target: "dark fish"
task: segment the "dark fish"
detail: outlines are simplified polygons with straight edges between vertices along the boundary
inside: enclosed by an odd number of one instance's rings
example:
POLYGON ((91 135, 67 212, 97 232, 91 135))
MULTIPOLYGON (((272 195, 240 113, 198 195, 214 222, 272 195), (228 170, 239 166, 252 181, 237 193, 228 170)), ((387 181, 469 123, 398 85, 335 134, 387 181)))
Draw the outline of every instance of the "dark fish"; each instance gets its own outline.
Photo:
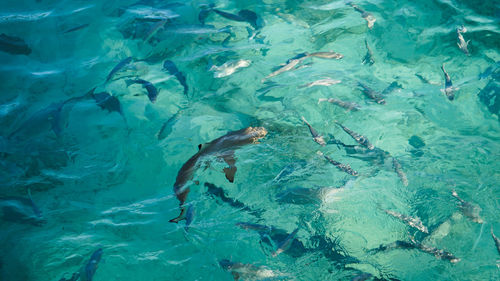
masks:
POLYGON ((63 34, 65 34, 79 30, 89 26, 89 24, 87 23, 85 24, 79 25, 75 27, 69 29, 63 32, 63 34))
POLYGON ((7 35, 3 33, 1 34, 0 35, 0 51, 6 52, 15 55, 29 55, 32 51, 31 49, 22 38, 7 35))
POLYGON ((402 167, 400 163, 398 162, 396 158, 392 157, 393 166, 394 170, 402 182, 404 186, 408 186, 408 180, 406 175, 402 169, 402 167))
POLYGON ((373 55, 372 51, 369 46, 366 39, 365 40, 365 45, 367 49, 367 53, 366 53, 364 58, 363 59, 362 63, 365 64, 373 65, 375 61, 373 57, 373 55))
POLYGON ((2 210, 3 214, 3 220, 21 223, 25 223, 37 226, 41 226, 46 223, 39 208, 35 204, 31 197, 31 195, 29 192, 29 198, 19 197, 0 197, 0 206, 2 210))
POLYGON ((201 24, 205 24, 205 21, 209 14, 213 11, 213 7, 216 6, 212 3, 209 5, 204 5, 199 13, 198 18, 201 24))
POLYGON ((238 12, 238 15, 243 18, 244 18, 246 22, 248 22, 251 26, 257 30, 262 28, 264 25, 264 23, 262 19, 254 12, 249 10, 243 9, 238 12))
POLYGON ((83 281, 92 281, 94 275, 97 269, 99 263, 101 259, 103 252, 104 251, 100 248, 100 249, 96 250, 91 256, 88 262, 82 269, 80 273, 80 280, 83 281))
POLYGON ((416 77, 420 79, 420 81, 427 84, 431 84, 431 82, 420 74, 415 74, 416 77))
POLYGON ((493 232, 493 228, 491 225, 490 229, 492 237, 495 243, 495 245, 499 254, 500 254, 500 239, 498 237, 497 238, 493 232))
POLYGON ((445 78, 445 88, 443 91, 444 93, 450 101, 454 100, 454 93, 455 89, 452 84, 451 78, 450 77, 446 71, 444 67, 444 62, 441 67, 442 70, 445 78))
POLYGON ((118 63, 111 71, 108 75, 106 79, 106 83, 107 82, 119 71, 124 67, 131 63, 133 60, 133 58, 131 57, 127 57, 118 63))
POLYGON ((248 144, 257 143, 259 139, 264 138, 267 134, 267 130, 262 127, 250 127, 240 130, 231 132, 208 143, 203 145, 199 144, 199 151, 188 160, 181 168, 178 173, 174 186, 174 191, 180 203, 181 213, 179 216, 169 221, 176 223, 184 218, 185 209, 184 204, 190 189, 188 183, 193 177, 195 172, 200 166, 200 160, 205 157, 214 155, 222 158, 229 166, 228 168, 224 168, 224 170, 226 177, 230 182, 234 182, 234 177, 236 170, 234 155, 234 150, 240 147, 248 144))
POLYGON ((283 241, 282 242, 277 249, 277 250, 272 253, 272 256, 275 257, 287 250, 289 249, 292 244, 293 240, 294 240, 299 228, 297 228, 283 241))
POLYGON ((397 89, 402 89, 402 86, 398 83, 395 81, 391 83, 387 88, 383 90, 381 94, 384 95, 390 94, 392 92, 397 89))
POLYGON ((156 100, 158 95, 158 91, 154 85, 150 82, 142 79, 133 79, 131 80, 126 80, 126 83, 127 87, 133 84, 140 84, 147 90, 148 96, 148 97, 153 104, 156 100))
POLYGON ((318 103, 325 102, 323 101, 328 101, 328 102, 339 106, 348 110, 354 111, 358 111, 360 108, 361 107, 357 104, 352 102, 347 102, 336 99, 331 98, 325 99, 327 98, 320 98, 318 101, 318 103))
POLYGON ((375 148, 373 144, 371 144, 367 138, 355 132, 344 126, 340 123, 336 121, 334 122, 338 125, 347 133, 357 142, 361 145, 364 146, 369 149, 372 150, 375 148))
POLYGON ((162 126, 160 130, 157 135, 158 140, 161 140, 165 138, 172 132, 172 128, 173 126, 176 122, 178 120, 180 111, 179 111, 167 120, 162 126))
POLYGON ((417 149, 423 148, 425 145, 425 143, 422 138, 418 137, 420 136, 412 135, 414 136, 410 137, 409 141, 408 141, 410 145, 417 149))
POLYGON ((268 226, 264 225, 251 223, 245 222, 239 222, 235 224, 235 225, 243 229, 248 230, 252 230, 265 234, 269 234, 273 231, 273 227, 268 226))
POLYGON ((179 71, 175 64, 171 61, 170 60, 166 60, 163 65, 163 69, 169 72, 171 74, 169 75, 174 75, 182 86, 184 87, 184 93, 187 97, 188 93, 188 86, 186 80, 186 78, 183 73, 179 71))
POLYGON ((243 17, 242 16, 233 14, 216 9, 213 9, 214 12, 227 19, 235 21, 244 22, 247 20, 243 17))
POLYGON ((320 152, 317 153, 322 156, 333 165, 342 171, 353 176, 357 176, 359 175, 357 171, 353 170, 349 165, 346 165, 334 160, 320 152))
POLYGON ((236 208, 237 209, 245 211, 257 217, 261 216, 263 211, 261 210, 254 210, 250 208, 240 201, 239 200, 228 197, 225 192, 222 188, 218 187, 213 184, 206 182, 204 187, 207 187, 207 194, 215 198, 219 198, 222 202, 226 203, 232 207, 236 208))
POLYGON ((384 104, 386 103, 382 96, 377 92, 360 82, 358 82, 358 84, 362 89, 362 90, 365 95, 379 104, 384 104))
POLYGON ((322 146, 325 146, 326 144, 326 143, 321 135, 319 135, 315 129, 311 126, 303 116, 301 116, 301 118, 303 121, 308 127, 312 136, 313 136, 313 140, 322 146))
POLYGON ((397 218, 406 224, 424 233, 428 233, 428 229, 427 227, 423 225, 422 221, 418 217, 416 218, 412 217, 393 211, 389 210, 385 210, 386 213, 396 218, 397 218))
POLYGON ((452 190, 452 196, 459 200, 459 206, 463 214, 469 218, 474 222, 481 224, 485 221, 480 217, 479 213, 480 213, 481 209, 478 205, 474 205, 460 198, 455 190, 452 190))
POLYGON ((455 257, 454 255, 446 251, 429 246, 424 245, 421 243, 413 241, 409 242, 399 240, 387 245, 380 245, 379 248, 373 249, 372 252, 378 253, 378 252, 396 249, 418 249, 426 253, 434 255, 437 258, 450 261, 452 263, 456 263, 460 261, 460 258, 455 257))
POLYGON ((62 132, 62 118, 61 113, 66 101, 63 102, 53 103, 47 107, 40 110, 36 112, 29 118, 16 130, 11 133, 8 137, 9 139, 23 131, 27 131, 42 128, 48 124, 50 124, 52 131, 57 135, 55 136, 60 136, 62 132))

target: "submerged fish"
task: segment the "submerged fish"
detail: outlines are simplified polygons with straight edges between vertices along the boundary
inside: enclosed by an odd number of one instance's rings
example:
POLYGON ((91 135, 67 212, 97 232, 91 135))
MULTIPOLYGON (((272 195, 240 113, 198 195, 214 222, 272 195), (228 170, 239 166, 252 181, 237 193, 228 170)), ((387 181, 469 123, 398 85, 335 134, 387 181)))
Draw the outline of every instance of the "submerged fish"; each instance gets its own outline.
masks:
POLYGON ((493 232, 493 228, 491 225, 490 229, 492 237, 495 243, 495 245, 499 254, 500 254, 500 239, 498 237, 497 238, 493 232))
POLYGON ((315 86, 329 86, 340 83, 342 82, 339 80, 335 80, 330 78, 327 78, 318 80, 299 86, 299 88, 307 88, 315 86))
POLYGON ((106 79, 106 82, 108 82, 116 73, 129 64, 133 61, 133 58, 131 57, 127 57, 119 62, 111 71, 108 75, 106 79))
MULTIPOLYGON (((264 24, 262 20, 255 12, 248 10, 244 9, 239 11, 237 15, 219 10, 217 9, 212 9, 214 12, 223 17, 230 20, 241 22, 246 22, 250 24, 253 28, 258 29, 262 28, 264 24)), ((206 18, 205 14, 204 15, 206 18)))
POLYGON ((181 111, 178 111, 178 112, 169 118, 162 126, 160 130, 157 135, 158 140, 161 140, 165 138, 172 132, 172 128, 179 118, 179 115, 181 111))
POLYGON ((293 239, 294 240, 299 228, 297 228, 278 246, 277 250, 272 253, 272 256, 275 257, 287 250, 292 244, 293 239))
POLYGON ((358 6, 352 3, 347 3, 350 5, 358 12, 361 13, 362 18, 363 18, 367 21, 367 25, 369 29, 372 29, 376 20, 376 19, 371 13, 367 12, 358 6))
POLYGON ((354 170, 348 165, 346 165, 332 159, 326 155, 318 151, 318 155, 322 156, 333 165, 342 171, 353 176, 358 176, 359 174, 358 172, 354 170))
POLYGON ((384 95, 386 95, 390 93, 399 88, 400 89, 402 89, 402 87, 398 82, 394 81, 387 87, 387 88, 383 90, 381 94, 384 95))
POLYGON ((251 61, 250 60, 246 60, 240 59, 242 60, 233 61, 229 61, 220 66, 213 65, 210 69, 210 71, 214 71, 214 78, 220 78, 225 77, 231 75, 236 72, 239 68, 244 68, 250 66, 251 61))
POLYGON ((360 108, 361 107, 357 104, 352 102, 347 102, 331 98, 325 99, 327 98, 322 98, 318 99, 318 104, 326 101, 333 104, 337 105, 344 108, 348 110, 354 111, 358 111, 360 108))
POLYGON ((62 33, 65 34, 79 30, 89 26, 91 24, 86 23, 84 24, 82 24, 66 30, 62 33))
POLYGON ((396 158, 392 157, 392 161, 394 170, 398 176, 401 180, 404 186, 408 186, 408 180, 406 175, 402 169, 402 167, 400 163, 398 162, 396 158))
POLYGON ((178 173, 174 186, 174 191, 180 204, 181 215, 169 221, 177 223, 180 220, 182 220, 185 212, 185 208, 184 204, 190 191, 189 184, 190 180, 193 178, 196 171, 200 166, 200 160, 209 156, 216 156, 222 158, 229 166, 229 168, 224 168, 224 170, 226 177, 230 182, 234 182, 234 177, 236 170, 234 155, 234 150, 242 146, 254 143, 258 143, 259 139, 264 138, 267 134, 267 130, 262 127, 249 127, 241 130, 231 132, 208 143, 203 145, 199 144, 199 151, 188 160, 181 168, 178 173))
POLYGON ((15 55, 29 55, 32 51, 31 49, 22 38, 7 35, 3 33, 1 34, 0 35, 0 51, 1 51, 15 55))
POLYGON ((428 229, 426 226, 425 227, 419 217, 415 218, 389 210, 385 210, 386 213, 394 217, 399 219, 408 225, 424 233, 428 233, 428 229))
POLYGON ((239 200, 228 197, 225 192, 222 188, 218 187, 213 184, 206 182, 204 187, 207 187, 207 194, 213 197, 217 197, 218 198, 223 202, 234 208, 245 211, 257 217, 260 217, 263 211, 261 210, 254 210, 247 206, 239 200))
POLYGON ((322 146, 325 146, 326 144, 325 140, 324 139, 308 122, 302 115, 301 117, 302 121, 307 125, 309 129, 314 141, 322 146))
POLYGON ((133 84, 141 84, 147 91, 149 100, 153 103, 156 101, 158 95, 158 91, 154 85, 150 82, 142 79, 132 79, 130 80, 126 80, 126 83, 127 87, 133 84))
POLYGON ((385 104, 386 102, 380 93, 377 92, 372 89, 366 85, 360 82, 358 82, 358 84, 362 89, 363 93, 369 98, 375 101, 376 103, 381 104, 385 104))
POLYGON ((455 257, 454 255, 446 251, 429 246, 423 244, 415 241, 408 242, 399 240, 387 245, 380 245, 379 248, 373 249, 372 252, 378 252, 396 249, 418 249, 426 253, 434 255, 436 258, 440 259, 447 260, 452 263, 456 263, 460 261, 460 258, 455 257))
POLYGON ((103 253, 103 251, 100 247, 100 249, 96 250, 91 256, 87 264, 83 267, 82 268, 80 272, 80 280, 83 281, 92 281, 93 277, 94 276, 97 269, 103 253))
POLYGON ((368 139, 362 135, 359 134, 342 125, 342 124, 336 121, 334 122, 338 125, 347 133, 357 142, 361 145, 371 150, 375 149, 374 145, 370 143, 368 139))
POLYGON ((234 280, 268 280, 277 278, 283 275, 280 272, 274 271, 264 266, 256 266, 251 264, 247 264, 239 263, 232 262, 226 259, 224 259, 219 261, 220 266, 225 270, 231 272, 232 276, 233 276, 234 280))
POLYGON ((264 78, 260 81, 263 82, 270 78, 278 75, 291 70, 296 66, 303 60, 308 56, 306 55, 295 58, 293 58, 288 60, 287 63, 264 78))
POLYGON ((163 70, 169 71, 170 75, 174 75, 182 86, 183 86, 184 90, 184 93, 187 97, 188 93, 188 86, 186 80, 186 78, 184 74, 178 70, 177 66, 171 61, 170 60, 166 60, 163 65, 163 70))
POLYGON ((480 217, 479 213, 480 213, 481 209, 478 205, 474 205, 460 198, 455 190, 452 190, 452 196, 459 200, 459 206, 463 214, 474 222, 481 224, 485 221, 480 217))
POLYGON ((469 55, 468 46, 470 40, 466 41, 465 40, 462 34, 463 33, 464 33, 468 30, 463 26, 461 27, 456 29, 457 35, 457 40, 458 40, 457 44, 460 50, 466 54, 467 55, 469 55))
POLYGON ((362 63, 365 64, 373 65, 375 62, 374 58, 373 57, 373 53, 368 44, 366 38, 365 40, 365 44, 367 51, 367 52, 364 57, 362 63))
POLYGON ((443 92, 447 97, 450 101, 454 100, 454 93, 456 89, 453 86, 450 76, 449 76, 444 67, 444 65, 445 67, 444 62, 441 67, 442 70, 445 78, 445 89, 441 91, 443 91, 443 92))
POLYGON ((0 197, 0 207, 2 211, 4 220, 13 222, 24 223, 30 224, 36 226, 41 226, 46 223, 39 208, 35 204, 31 197, 30 191, 28 194, 29 196, 28 198, 20 197, 0 197))
POLYGON ((343 57, 343 55, 335 52, 329 51, 331 52, 317 52, 311 53, 306 56, 311 57, 316 57, 328 59, 342 59, 343 57))
POLYGON ((47 107, 40 110, 36 112, 32 115, 24 122, 23 122, 19 128, 11 133, 8 137, 9 139, 23 132, 33 132, 33 130, 39 130, 45 128, 49 123, 52 130, 56 136, 60 136, 63 129, 62 110, 64 106, 71 99, 66 101, 55 103, 53 103, 47 107))

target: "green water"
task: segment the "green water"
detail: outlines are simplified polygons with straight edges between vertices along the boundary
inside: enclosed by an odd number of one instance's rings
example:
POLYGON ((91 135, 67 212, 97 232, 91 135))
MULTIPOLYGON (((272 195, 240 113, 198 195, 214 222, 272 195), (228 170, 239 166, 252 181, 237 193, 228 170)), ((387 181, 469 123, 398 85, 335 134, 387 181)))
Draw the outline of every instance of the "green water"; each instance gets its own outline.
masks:
POLYGON ((498 117, 500 103, 500 3, 496 1, 366 1, 352 2, 377 19, 370 30, 361 13, 344 1, 136 1, 5 1, 0 2, 0 33, 20 39, 16 48, 0 44, 0 215, 0 280, 61 280, 86 267, 93 252, 102 247, 103 255, 91 280, 232 280, 239 269, 241 280, 350 280, 363 273, 371 274, 370 280, 500 280, 500 257, 490 231, 500 237, 500 125, 498 117), (237 168, 234 183, 228 182, 221 170, 228 165, 215 155, 204 157, 191 182, 186 204, 194 207, 194 219, 187 228, 186 221, 168 223, 179 214, 179 203, 173 190, 178 172, 201 144, 250 126, 267 128, 268 135, 257 143, 234 148, 237 168), (383 162, 367 158, 367 154, 352 154, 336 140, 348 146, 358 144, 335 121, 366 137, 378 149, 386 152, 383 162), (416 244, 443 249, 461 260, 455 264, 417 248, 374 251, 381 245, 414 239, 416 244), (235 15, 242 9, 255 12, 261 25, 253 26, 247 21, 230 20, 211 10, 201 26, 198 14, 212 2, 215 9, 235 15), (297 54, 332 51, 343 55, 342 59, 303 57, 294 69, 261 81, 297 54), (250 65, 217 79, 212 66, 249 59, 250 65), (480 208, 481 224, 465 216, 451 190, 455 190, 460 198, 480 208), (386 213, 386 209, 419 219, 430 231, 424 234, 386 213), (377 104, 363 93, 358 81, 380 93, 395 81, 399 86, 384 94, 385 104, 377 104), (120 102, 120 112, 106 109, 88 92, 95 87, 94 94, 107 93, 120 102), (151 82, 159 92, 153 103, 141 83, 128 86, 125 81, 138 78, 151 82), (443 92, 446 83, 440 67, 444 63, 453 83, 456 98, 451 102, 443 92), (164 60, 171 60, 186 78, 187 96, 177 76, 163 69, 164 60), (457 27, 466 26, 469 56, 457 47, 457 27), (317 101, 325 97, 359 104, 358 111, 350 111, 332 103, 317 101), (330 164, 318 151, 360 173, 355 178, 330 164), (294 229, 299 228, 291 246, 276 257, 272 255, 294 229), (324 147, 314 142, 301 116, 328 142, 324 147), (236 225, 242 221, 275 228, 270 232, 244 229, 236 225), (128 57, 134 58, 106 83, 107 76, 118 63, 128 57), (342 81, 334 85, 305 87, 308 83, 327 78, 342 81), (406 186, 393 168, 392 159, 397 159, 408 181, 406 186), (372 53, 373 65, 362 63, 367 51, 365 39, 372 53), (206 182, 224 190, 224 196, 210 193, 206 182), (168 18, 163 27, 151 33, 153 26, 168 18), (232 267, 224 267, 222 260, 230 260, 232 267))

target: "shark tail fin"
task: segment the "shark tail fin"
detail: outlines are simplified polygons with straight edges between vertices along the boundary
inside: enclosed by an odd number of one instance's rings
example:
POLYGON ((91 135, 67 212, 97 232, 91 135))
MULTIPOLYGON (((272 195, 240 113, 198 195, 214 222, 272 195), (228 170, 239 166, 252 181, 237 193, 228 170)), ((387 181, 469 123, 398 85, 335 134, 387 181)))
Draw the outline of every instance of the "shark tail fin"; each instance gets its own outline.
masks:
POLYGON ((179 223, 178 222, 183 220, 186 219, 186 209, 185 207, 181 207, 181 212, 178 217, 177 217, 173 219, 169 220, 169 222, 175 223, 179 223))

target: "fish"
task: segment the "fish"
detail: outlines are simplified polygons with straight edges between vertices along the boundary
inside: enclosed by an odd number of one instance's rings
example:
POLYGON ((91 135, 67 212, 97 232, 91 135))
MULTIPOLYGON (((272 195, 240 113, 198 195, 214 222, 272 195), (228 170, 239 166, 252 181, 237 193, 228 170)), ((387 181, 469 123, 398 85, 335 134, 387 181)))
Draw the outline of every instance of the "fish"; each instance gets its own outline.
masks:
POLYGON ((490 226, 490 231, 493 239, 495 243, 495 245, 499 254, 500 254, 500 239, 494 235, 493 228, 494 227, 490 226))
POLYGON ((372 89, 366 85, 360 82, 358 82, 358 87, 359 85, 362 89, 362 92, 369 98, 375 101, 376 103, 381 104, 386 104, 386 102, 380 93, 377 92, 372 89))
POLYGON ((187 84, 185 75, 181 72, 179 70, 175 64, 171 61, 170 60, 166 60, 163 65, 163 70, 169 71, 168 72, 169 74, 175 76, 184 89, 184 93, 187 97, 188 95, 188 91, 189 89, 187 84))
POLYGON ((420 74, 419 75, 418 73, 414 75, 418 78, 419 78, 419 79, 422 83, 431 84, 431 83, 428 79, 424 77, 420 74))
POLYGON ((174 185, 174 192, 180 204, 181 212, 179 216, 169 221, 176 223, 184 218, 185 207, 184 205, 190 190, 188 183, 193 179, 195 171, 200 167, 200 163, 203 158, 210 156, 216 156, 222 158, 229 166, 229 168, 224 168, 224 172, 226 177, 230 182, 234 182, 234 177, 236 170, 234 155, 234 150, 242 146, 255 143, 258 143, 258 140, 264 138, 268 132, 264 127, 249 127, 247 128, 230 132, 206 144, 198 145, 199 151, 195 154, 186 162, 182 166, 177 175, 174 185))
POLYGON ((484 221, 480 216, 479 214, 481 210, 480 206, 474 205, 460 198, 455 190, 452 190, 452 196, 459 200, 459 207, 464 215, 472 220, 473 222, 481 224, 485 222, 484 221))
POLYGON ((260 233, 270 234, 273 230, 273 227, 259 224, 244 222, 237 222, 235 225, 243 229, 248 230, 252 230, 256 231, 260 233))
POLYGON ((301 117, 302 121, 307 125, 309 129, 314 141, 320 145, 325 147, 326 143, 324 139, 308 122, 302 115, 301 117))
POLYGON ((134 5, 136 6, 129 7, 126 11, 131 14, 136 18, 142 19, 145 20, 158 20, 173 19, 179 17, 180 15, 168 9, 159 9, 151 6, 141 5, 134 5))
POLYGON ((85 266, 81 268, 80 275, 80 280, 83 281, 92 281, 94 275, 98 267, 98 265, 102 257, 103 251, 100 247, 99 249, 94 252, 85 266))
POLYGON ((219 261, 219 265, 226 271, 230 271, 235 281, 236 280, 267 280, 274 279, 278 278, 283 275, 279 271, 274 271, 264 266, 257 266, 250 264, 236 263, 226 259, 224 259, 219 261))
POLYGON ((86 24, 83 24, 76 26, 72 28, 70 28, 63 32, 63 34, 65 34, 73 32, 84 28, 89 26, 91 24, 87 23, 84 23, 86 24))
POLYGON ((147 91, 149 100, 153 103, 156 101, 158 95, 158 91, 154 85, 150 82, 142 79, 132 79, 130 80, 126 80, 126 83, 127 87, 133 84, 141 84, 147 91))
POLYGON ((220 66, 213 65, 210 69, 210 71, 214 71, 214 78, 220 78, 225 77, 231 75, 236 72, 239 68, 244 68, 250 66, 251 62, 250 60, 246 60, 240 59, 242 60, 233 61, 229 61, 220 66))
POLYGON ((237 209, 245 211, 257 217, 261 216, 263 212, 263 210, 254 210, 247 206, 239 200, 228 197, 225 192, 222 188, 218 187, 213 184, 207 182, 204 184, 207 189, 206 195, 207 194, 215 198, 215 197, 219 198, 222 202, 229 204, 228 205, 237 209))
POLYGON ((2 33, 1 35, 0 33, 0 51, 15 55, 27 55, 31 54, 32 50, 26 43, 23 39, 18 37, 6 35, 7 34, 2 33))
POLYGON ((292 244, 292 242, 295 238, 295 237, 298 232, 299 228, 297 228, 278 246, 277 250, 272 253, 272 256, 275 257, 287 250, 292 244))
POLYGON ((429 246, 423 244, 415 241, 410 242, 398 240, 392 243, 385 245, 381 245, 377 248, 370 251, 377 253, 383 251, 391 250, 396 249, 418 249, 426 253, 434 255, 437 259, 447 260, 452 263, 458 263, 461 259, 456 257, 449 252, 429 246))
POLYGON ((373 53, 368 44, 366 38, 365 40, 365 44, 367 51, 363 59, 362 63, 365 64, 373 65, 375 62, 374 58, 373 57, 373 53))
POLYGON ((402 87, 398 82, 394 81, 387 87, 387 88, 382 91, 381 95, 386 95, 390 93, 399 88, 400 89, 402 89, 402 87))
POLYGON ((157 139, 160 140, 162 140, 168 136, 172 132, 172 128, 179 118, 180 111, 170 117, 162 126, 160 130, 157 135, 157 139))
POLYGON ((256 29, 260 29, 262 28, 264 24, 262 20, 255 12, 248 10, 244 9, 239 11, 237 15, 219 10, 220 9, 212 9, 212 12, 213 11, 219 15, 227 19, 240 22, 245 22, 249 23, 252 27, 256 29))
POLYGON ((329 78, 324 78, 326 79, 322 79, 311 82, 298 87, 299 88, 307 88, 315 86, 330 86, 336 84, 341 83, 341 80, 336 80, 329 78))
POLYGON ((215 6, 216 5, 212 3, 208 5, 201 5, 201 9, 198 15, 198 19, 200 22, 200 23, 204 25, 206 19, 215 6))
POLYGON ((350 5, 358 12, 361 13, 362 18, 363 18, 367 21, 367 25, 369 29, 372 29, 376 20, 376 19, 371 13, 367 12, 361 8, 359 6, 352 3, 347 3, 350 5))
POLYGON ((375 149, 374 145, 370 143, 368 139, 362 135, 359 134, 342 125, 342 124, 337 121, 334 122, 338 125, 355 140, 359 144, 371 150, 375 149))
POLYGON ((346 165, 332 159, 326 155, 318 151, 318 155, 322 156, 333 165, 342 171, 353 176, 358 176, 359 174, 358 172, 354 170, 348 165, 346 165))
POLYGON ((213 9, 214 12, 223 17, 230 20, 241 22, 245 22, 246 20, 245 18, 239 15, 234 14, 222 11, 217 9, 213 9))
POLYGON ((283 73, 291 70, 296 66, 303 60, 307 57, 306 55, 295 59, 293 58, 287 61, 287 63, 278 69, 274 71, 261 80, 262 84, 263 83, 268 79, 276 76, 283 73))
POLYGON ((360 107, 358 104, 351 102, 347 102, 336 99, 331 98, 325 99, 327 98, 321 98, 319 99, 318 100, 318 104, 326 101, 330 103, 334 104, 351 111, 357 111, 361 108, 360 107))
POLYGON ((308 54, 307 57, 315 57, 329 59, 342 59, 343 57, 343 55, 332 51, 328 52, 316 52, 308 54))
POLYGON ((455 96, 454 94, 455 88, 453 85, 450 77, 444 68, 445 64, 443 63, 441 67, 442 70, 445 78, 445 89, 441 91, 447 96, 447 98, 451 101, 453 101, 455 96))
POLYGON ((45 128, 47 124, 50 124, 51 129, 58 138, 61 134, 63 129, 62 114, 62 110, 67 101, 53 103, 46 107, 36 112, 32 115, 16 130, 9 134, 8 139, 10 139, 14 136, 19 134, 23 132, 31 132, 29 131, 45 128))
POLYGON ((402 182, 404 186, 408 186, 408 180, 406 175, 402 169, 402 167, 400 163, 398 162, 396 158, 392 157, 392 162, 394 170, 402 182))
POLYGON ((146 34, 144 41, 147 42, 161 29, 164 28, 165 24, 168 23, 169 19, 166 19, 159 21, 151 27, 149 31, 146 34))
POLYGON ((389 210, 385 210, 386 213, 402 221, 408 225, 424 233, 429 233, 427 227, 423 225, 422 221, 418 217, 416 218, 412 217, 393 211, 389 210))
POLYGON ((108 75, 106 79, 106 82, 108 82, 116 73, 129 64, 133 61, 133 58, 131 57, 127 57, 119 62, 111 71, 108 75))
POLYGON ((470 55, 468 48, 468 43, 469 45, 470 40, 466 41, 465 40, 462 34, 467 32, 467 29, 464 27, 466 26, 461 26, 461 27, 456 29, 457 35, 457 40, 458 40, 457 44, 460 50, 467 55, 470 55))
POLYGON ((0 206, 2 210, 4 220, 13 222, 24 223, 30 224, 36 226, 43 226, 46 222, 42 215, 41 211, 32 199, 30 192, 28 190, 28 198, 14 196, 8 197, 0 197, 0 206))

